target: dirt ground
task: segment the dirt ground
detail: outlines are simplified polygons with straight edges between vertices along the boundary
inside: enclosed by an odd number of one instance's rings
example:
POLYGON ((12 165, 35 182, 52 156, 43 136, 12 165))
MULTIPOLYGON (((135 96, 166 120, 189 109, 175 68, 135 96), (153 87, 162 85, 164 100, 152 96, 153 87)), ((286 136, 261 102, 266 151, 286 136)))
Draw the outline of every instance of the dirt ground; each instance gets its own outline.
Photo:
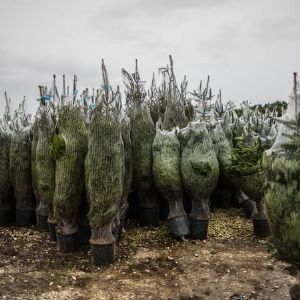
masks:
POLYGON ((91 299, 179 299, 183 300, 194 299, 273 299, 280 300, 289 299, 289 289, 295 281, 293 270, 288 264, 278 260, 266 251, 266 242, 253 238, 251 221, 244 218, 242 212, 236 209, 214 211, 211 216, 208 239, 202 241, 188 240, 183 242, 175 240, 170 236, 164 223, 159 229, 140 228, 134 227, 128 228, 117 248, 115 265, 99 268, 92 265, 88 246, 73 254, 58 253, 56 244, 51 241, 47 233, 40 233, 34 228, 25 229, 12 227, 0 229, 0 299, 72 299, 76 300, 91 299))

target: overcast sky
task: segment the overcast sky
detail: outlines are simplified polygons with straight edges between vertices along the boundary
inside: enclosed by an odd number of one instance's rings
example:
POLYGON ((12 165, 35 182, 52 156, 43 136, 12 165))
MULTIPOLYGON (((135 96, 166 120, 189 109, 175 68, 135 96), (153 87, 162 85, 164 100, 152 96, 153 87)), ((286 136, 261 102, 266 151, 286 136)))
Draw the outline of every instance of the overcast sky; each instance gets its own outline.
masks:
POLYGON ((50 85, 53 73, 60 77, 65 73, 70 82, 74 73, 78 75, 80 89, 100 86, 100 60, 104 58, 112 85, 122 82, 121 67, 133 72, 134 59, 138 58, 142 79, 150 82, 153 70, 157 75, 158 68, 167 64, 169 54, 173 55, 177 80, 181 80, 183 75, 187 74, 190 90, 195 89, 200 81, 210 74, 212 87, 215 92, 221 87, 225 100, 232 100, 238 103, 247 99, 254 103, 259 103, 281 99, 286 100, 291 89, 292 71, 300 71, 300 0, 130 0, 0 0, 0 113, 3 114, 4 90, 12 98, 14 106, 26 95, 28 110, 33 111, 38 97, 38 85, 50 85))

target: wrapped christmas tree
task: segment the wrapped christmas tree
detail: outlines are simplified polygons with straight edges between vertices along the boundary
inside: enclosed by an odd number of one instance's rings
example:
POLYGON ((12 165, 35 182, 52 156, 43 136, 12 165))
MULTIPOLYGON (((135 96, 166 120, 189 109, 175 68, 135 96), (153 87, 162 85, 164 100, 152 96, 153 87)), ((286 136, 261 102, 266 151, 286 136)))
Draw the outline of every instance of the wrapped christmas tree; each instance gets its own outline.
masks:
POLYGON ((115 218, 119 212, 119 207, 123 191, 124 163, 124 144, 123 146, 120 118, 121 104, 119 91, 115 92, 112 91, 108 81, 106 69, 102 60, 103 88, 96 102, 96 106, 90 114, 90 121, 88 133, 88 150, 85 164, 86 184, 86 188, 90 210, 88 215, 90 222, 92 233, 90 242, 93 260, 95 265, 105 265, 113 262, 114 249, 116 240, 112 232, 115 218))
POLYGON ((10 160, 9 159, 10 148, 11 136, 11 122, 10 105, 10 101, 5 92, 6 103, 5 112, 3 117, 0 121, 0 183, 0 226, 4 226, 8 225, 12 222, 13 210, 14 206, 13 199, 11 183, 9 173, 10 160))
POLYGON ((181 177, 181 173, 180 144, 178 140, 174 129, 171 131, 160 130, 157 124, 155 139, 153 143, 153 175, 155 184, 159 192, 169 204, 169 212, 168 221, 171 233, 178 237, 184 238, 184 236, 189 234, 189 223, 183 205, 183 187, 181 177))
POLYGON ((82 198, 84 183, 84 162, 87 150, 87 133, 81 112, 80 107, 76 105, 75 100, 65 100, 58 109, 58 116, 57 131, 52 140, 50 147, 51 156, 55 161, 55 188, 53 202, 53 206, 54 218, 57 222, 56 230, 59 250, 63 252, 71 252, 76 250, 79 246, 78 239, 78 221, 79 209, 82 198))
POLYGON ((39 109, 39 113, 37 117, 38 123, 38 139, 36 149, 36 158, 35 163, 36 177, 37 193, 38 191, 39 201, 38 206, 36 210, 37 220, 37 228, 41 231, 48 231, 48 221, 51 223, 55 223, 53 215, 53 198, 55 186, 55 166, 54 161, 50 154, 50 146, 54 135, 55 127, 52 121, 51 114, 51 108, 48 106, 42 104, 39 109))
POLYGON ((126 86, 127 86, 126 97, 133 104, 132 125, 131 131, 132 147, 133 175, 133 187, 137 194, 139 203, 139 220, 141 225, 152 226, 158 226, 159 222, 159 202, 157 192, 154 185, 152 173, 152 166, 153 160, 152 147, 155 134, 155 128, 149 111, 144 102, 146 95, 137 68, 137 61, 135 73, 131 75, 123 69, 122 71, 127 81, 126 86))
POLYGON ((241 142, 232 151, 231 163, 226 168, 227 172, 231 175, 233 181, 242 189, 245 194, 255 201, 257 210, 255 212, 252 216, 254 234, 258 237, 265 237, 269 235, 269 230, 264 209, 263 201, 264 191, 264 176, 261 163, 264 150, 259 141, 251 146, 248 146, 241 142))
POLYGON ((32 185, 35 199, 37 206, 39 202, 39 199, 37 187, 37 183, 36 167, 36 148, 38 140, 38 121, 36 117, 31 127, 30 133, 31 139, 31 167, 32 185))
POLYGON ((300 165, 299 163, 300 155, 300 91, 299 84, 296 73, 294 73, 294 85, 286 112, 281 118, 277 118, 278 124, 278 134, 274 144, 270 149, 266 151, 263 160, 264 171, 266 176, 266 186, 265 199, 267 215, 271 231, 272 239, 281 257, 297 267, 297 283, 290 291, 292 299, 300 299, 300 194, 299 183, 300 165))
POLYGON ((126 215, 128 208, 128 198, 130 193, 132 189, 132 173, 133 169, 132 154, 132 149, 130 129, 131 129, 130 120, 127 116, 121 121, 122 138, 124 146, 124 163, 123 186, 123 192, 120 203, 119 208, 119 220, 118 237, 120 238, 125 225, 126 215))
POLYGON ((10 148, 10 176, 14 192, 14 196, 16 201, 16 226, 28 226, 35 223, 35 206, 33 194, 31 175, 31 149, 30 130, 31 126, 30 121, 30 116, 25 114, 25 98, 16 111, 13 121, 13 130, 10 148))
POLYGON ((219 173, 219 165, 213 146, 212 142, 208 134, 205 123, 198 121, 191 123, 186 127, 179 131, 178 136, 181 146, 181 171, 184 190, 192 203, 192 210, 189 216, 191 237, 199 239, 206 238, 208 225, 209 213, 209 198, 218 181, 219 173))

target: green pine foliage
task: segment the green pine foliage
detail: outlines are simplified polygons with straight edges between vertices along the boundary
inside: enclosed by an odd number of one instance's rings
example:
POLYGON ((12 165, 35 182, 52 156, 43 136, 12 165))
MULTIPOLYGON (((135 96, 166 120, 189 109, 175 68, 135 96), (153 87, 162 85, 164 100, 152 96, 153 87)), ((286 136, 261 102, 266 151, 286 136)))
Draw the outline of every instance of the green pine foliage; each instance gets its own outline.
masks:
POLYGON ((57 160, 61 157, 62 157, 66 149, 66 145, 65 141, 61 135, 57 134, 55 134, 52 138, 51 143, 49 146, 50 154, 52 158, 52 159, 57 160))
POLYGON ((232 149, 231 160, 230 164, 225 166, 225 170, 229 173, 233 175, 251 175, 262 171, 262 167, 261 163, 262 161, 262 157, 264 150, 260 143, 256 143, 252 145, 248 146, 243 143, 239 143, 236 147, 232 149))

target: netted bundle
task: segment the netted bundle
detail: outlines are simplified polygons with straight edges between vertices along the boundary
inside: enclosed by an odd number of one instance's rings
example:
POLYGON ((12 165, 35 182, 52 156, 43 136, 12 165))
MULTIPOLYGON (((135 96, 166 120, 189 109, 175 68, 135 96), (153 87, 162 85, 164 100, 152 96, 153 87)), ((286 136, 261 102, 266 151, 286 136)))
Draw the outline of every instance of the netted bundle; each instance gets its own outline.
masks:
POLYGON ((120 225, 119 234, 123 230, 126 216, 126 213, 128 209, 128 197, 132 189, 133 168, 132 155, 131 132, 130 120, 125 117, 122 121, 121 126, 123 145, 124 143, 124 161, 123 188, 123 192, 119 208, 119 213, 120 225))
POLYGON ((10 151, 11 133, 11 127, 10 129, 11 122, 10 105, 10 101, 5 92, 6 103, 5 112, 3 117, 0 121, 0 226, 8 225, 11 221, 11 214, 13 206, 12 195, 12 190, 9 171, 10 164, 9 155, 10 151))
POLYGON ((39 201, 38 206, 36 211, 37 217, 37 224, 43 229, 47 228, 47 217, 50 223, 55 223, 53 215, 53 198, 55 186, 55 166, 54 161, 50 154, 50 147, 52 142, 55 129, 54 125, 52 121, 50 108, 46 106, 41 106, 39 110, 39 115, 37 116, 38 128, 38 139, 36 149, 35 163, 36 177, 36 181, 37 189, 39 197, 39 201))
POLYGON ((211 199, 213 207, 220 208, 227 208, 231 206, 231 198, 233 190, 239 189, 238 185, 233 184, 232 179, 230 175, 226 170, 226 166, 230 164, 231 160, 231 155, 232 149, 229 142, 225 136, 224 132, 220 124, 214 122, 207 124, 207 128, 211 139, 213 143, 214 148, 219 164, 219 170, 220 174, 219 179, 217 186, 212 195, 211 199))
POLYGON ((103 88, 96 102, 96 107, 90 112, 90 121, 88 131, 88 150, 85 162, 86 186, 87 196, 90 208, 88 215, 92 231, 90 242, 94 263, 97 265, 104 265, 113 262, 114 247, 116 238, 113 234, 118 232, 114 227, 116 218, 118 219, 120 201, 123 193, 124 167, 124 147, 120 120, 121 102, 119 88, 115 94, 109 85, 106 68, 102 59, 103 88))
POLYGON ((131 131, 132 145, 133 177, 133 187, 137 193, 140 208, 139 215, 140 220, 143 225, 158 225, 159 219, 159 205, 157 193, 154 185, 152 173, 152 164, 153 160, 152 153, 152 146, 155 135, 155 127, 148 109, 143 102, 146 95, 144 91, 137 71, 132 75, 131 75, 123 69, 123 74, 128 81, 127 88, 126 97, 131 98, 134 105, 132 120, 132 127, 131 131))
POLYGON ((7 210, 12 208, 11 193, 11 185, 9 173, 9 162, 10 142, 11 138, 10 135, 5 132, 2 131, 0 126, 0 209, 7 209, 7 210))
POLYGON ((12 220, 12 211, 14 204, 13 205, 12 188, 10 178, 9 170, 10 166, 10 148, 11 136, 9 132, 4 127, 0 119, 0 226, 4 226, 9 224, 12 220))
POLYGON ((294 74, 294 87, 290 99, 286 114, 281 118, 276 119, 281 123, 275 142, 271 148, 265 152, 263 159, 263 165, 266 178, 266 184, 265 199, 267 215, 271 231, 273 241, 281 256, 290 263, 297 265, 298 280, 297 284, 299 285, 300 273, 300 196, 299 182, 300 166, 299 160, 300 158, 300 136, 299 123, 300 117, 299 112, 300 90, 297 78, 297 74, 294 74))
POLYGON ((155 185, 159 192, 165 199, 168 203, 170 211, 169 213, 168 220, 171 232, 177 236, 181 237, 189 233, 188 222, 183 205, 183 189, 180 166, 181 162, 180 155, 180 144, 175 133, 175 129, 170 132, 168 131, 161 131, 157 125, 156 134, 153 144, 153 174, 155 185))
POLYGON ((87 150, 87 133, 79 107, 68 105, 59 108, 59 112, 57 128, 58 132, 53 138, 50 148, 51 155, 55 160, 55 189, 53 201, 53 205, 54 217, 58 223, 57 228, 57 232, 62 235, 68 235, 75 234, 78 230, 78 211, 82 197, 84 182, 84 161, 87 150))
POLYGON ((226 172, 225 167, 230 164, 231 160, 231 155, 232 149, 229 142, 226 138, 226 137, 222 128, 219 124, 208 124, 207 129, 208 127, 209 135, 213 143, 214 149, 215 152, 218 159, 221 174, 226 176, 226 172))
POLYGON ((122 141, 120 125, 116 119, 111 116, 102 116, 101 109, 99 105, 92 113, 91 121, 89 125, 88 138, 88 151, 86 159, 85 168, 87 187, 88 200, 90 205, 89 218, 92 229, 92 233, 91 243, 96 244, 109 244, 115 242, 112 232, 113 221, 118 212, 118 208, 121 198, 123 190, 124 145, 122 141))
POLYGON ((179 132, 178 135, 181 145, 181 170, 184 189, 192 202, 192 210, 190 216, 191 219, 199 220, 208 218, 209 212, 209 198, 218 181, 219 173, 219 165, 216 154, 215 155, 213 144, 208 134, 205 123, 200 122, 193 122, 179 132))
POLYGON ((16 224, 22 226, 33 224, 34 208, 34 204, 31 175, 31 152, 30 129, 30 125, 23 114, 20 116, 21 112, 17 112, 14 122, 14 127, 10 147, 10 176, 14 192, 14 196, 16 200, 16 224))
POLYGON ((31 127, 31 133, 30 131, 31 139, 31 168, 32 184, 34 195, 35 198, 38 205, 39 199, 37 185, 36 163, 36 148, 38 140, 38 121, 39 120, 35 119, 31 127))
POLYGON ((265 219, 266 217, 264 211, 263 205, 264 187, 264 175, 261 171, 250 175, 243 175, 238 177, 238 181, 243 192, 252 199, 252 200, 256 202, 257 211, 259 211, 253 217, 257 219, 265 219))

